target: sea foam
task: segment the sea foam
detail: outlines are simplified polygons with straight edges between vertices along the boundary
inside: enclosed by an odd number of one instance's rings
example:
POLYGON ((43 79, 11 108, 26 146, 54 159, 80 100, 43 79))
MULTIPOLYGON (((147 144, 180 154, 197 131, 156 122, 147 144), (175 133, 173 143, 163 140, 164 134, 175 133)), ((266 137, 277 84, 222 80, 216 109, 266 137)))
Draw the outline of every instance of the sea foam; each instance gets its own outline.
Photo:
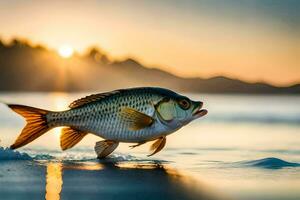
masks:
POLYGON ((29 156, 29 155, 25 153, 21 153, 17 151, 11 150, 10 148, 6 148, 0 147, 0 161, 7 160, 33 160, 33 158, 29 156))

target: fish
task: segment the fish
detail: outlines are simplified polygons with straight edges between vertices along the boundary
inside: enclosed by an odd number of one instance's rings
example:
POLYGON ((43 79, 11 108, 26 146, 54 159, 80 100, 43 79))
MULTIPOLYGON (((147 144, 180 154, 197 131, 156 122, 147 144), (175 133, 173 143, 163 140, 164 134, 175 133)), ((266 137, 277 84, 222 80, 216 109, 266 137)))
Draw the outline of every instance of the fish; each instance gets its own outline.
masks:
POLYGON ((136 143, 130 148, 134 148, 151 141, 154 141, 150 148, 151 152, 148 156, 152 156, 160 151, 165 147, 166 141, 166 137, 186 125, 192 121, 204 116, 209 112, 205 109, 202 109, 204 103, 200 101, 194 101, 186 97, 168 89, 156 87, 140 87, 136 88, 120 89, 114 91, 90 95, 76 100, 70 104, 68 110, 60 111, 51 111, 24 105, 12 104, 7 104, 8 107, 25 118, 27 123, 21 133, 10 147, 12 149, 16 149, 26 145, 52 129, 58 127, 63 127, 60 136, 60 145, 62 150, 66 150, 72 148, 84 138, 88 134, 92 134, 105 139, 100 141, 96 142, 94 149, 98 158, 105 158, 110 154, 118 147, 119 143, 136 143))

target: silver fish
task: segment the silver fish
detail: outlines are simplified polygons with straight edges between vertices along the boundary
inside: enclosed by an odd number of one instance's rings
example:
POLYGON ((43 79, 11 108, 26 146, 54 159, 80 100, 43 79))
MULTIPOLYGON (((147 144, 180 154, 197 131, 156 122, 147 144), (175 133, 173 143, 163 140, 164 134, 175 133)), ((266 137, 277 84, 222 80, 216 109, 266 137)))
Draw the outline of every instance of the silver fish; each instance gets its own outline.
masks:
POLYGON ((156 140, 151 147, 152 152, 149 156, 159 152, 166 145, 166 136, 176 131, 190 122, 207 114, 207 110, 202 109, 203 103, 199 101, 193 101, 168 89, 148 87, 138 88, 122 89, 109 92, 91 95, 77 100, 71 103, 69 110, 58 112, 49 111, 22 105, 8 104, 10 108, 25 118, 27 123, 19 136, 11 147, 13 149, 21 147, 29 143, 53 128, 63 126, 62 132, 60 138, 60 143, 62 150, 68 149, 80 142, 83 137, 90 133, 105 139, 96 143, 95 150, 99 158, 104 158, 115 150, 120 142, 131 143, 138 143, 130 147, 135 147, 150 141, 156 140))

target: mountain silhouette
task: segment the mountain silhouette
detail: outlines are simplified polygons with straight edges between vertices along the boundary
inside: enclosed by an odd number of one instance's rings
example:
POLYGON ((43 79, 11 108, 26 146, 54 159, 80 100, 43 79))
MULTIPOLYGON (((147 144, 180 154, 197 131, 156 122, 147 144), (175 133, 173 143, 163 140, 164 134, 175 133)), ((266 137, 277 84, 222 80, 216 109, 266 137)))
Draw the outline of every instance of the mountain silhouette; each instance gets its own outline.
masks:
POLYGON ((94 47, 90 49, 88 53, 84 55, 74 55, 70 58, 66 59, 61 57, 54 51, 41 46, 33 46, 29 43, 25 41, 15 39, 10 44, 5 44, 0 41, 0 91, 66 91, 70 92, 83 91, 100 91, 113 90, 119 88, 142 86, 151 86, 166 87, 177 91, 211 93, 254 93, 261 94, 300 94, 300 84, 295 85, 288 87, 277 87, 264 83, 249 83, 220 76, 208 79, 196 78, 185 78, 179 77, 165 71, 155 68, 146 67, 134 59, 130 58, 121 61, 112 59, 104 52, 98 48, 94 47))

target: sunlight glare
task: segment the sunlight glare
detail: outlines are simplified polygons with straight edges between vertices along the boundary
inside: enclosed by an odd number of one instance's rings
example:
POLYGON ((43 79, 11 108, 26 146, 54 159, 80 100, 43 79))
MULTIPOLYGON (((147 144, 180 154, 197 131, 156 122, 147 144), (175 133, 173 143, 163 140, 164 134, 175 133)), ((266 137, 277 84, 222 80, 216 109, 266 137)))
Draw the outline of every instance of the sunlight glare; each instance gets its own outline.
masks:
MULTIPOLYGON (((54 104, 57 111, 62 111, 67 109, 68 107, 67 94, 63 93, 53 93, 54 100, 54 104)), ((61 134, 62 127, 58 127, 54 129, 55 136, 58 138, 60 138, 60 134, 61 134)))
POLYGON ((67 45, 62 45, 64 46, 61 46, 58 50, 59 55, 64 58, 68 58, 72 56, 74 52, 74 50, 71 46, 67 45))
POLYGON ((59 200, 60 198, 60 194, 62 190, 63 181, 62 176, 62 164, 60 163, 49 163, 48 165, 47 163, 46 182, 46 192, 45 199, 48 200, 59 200))

